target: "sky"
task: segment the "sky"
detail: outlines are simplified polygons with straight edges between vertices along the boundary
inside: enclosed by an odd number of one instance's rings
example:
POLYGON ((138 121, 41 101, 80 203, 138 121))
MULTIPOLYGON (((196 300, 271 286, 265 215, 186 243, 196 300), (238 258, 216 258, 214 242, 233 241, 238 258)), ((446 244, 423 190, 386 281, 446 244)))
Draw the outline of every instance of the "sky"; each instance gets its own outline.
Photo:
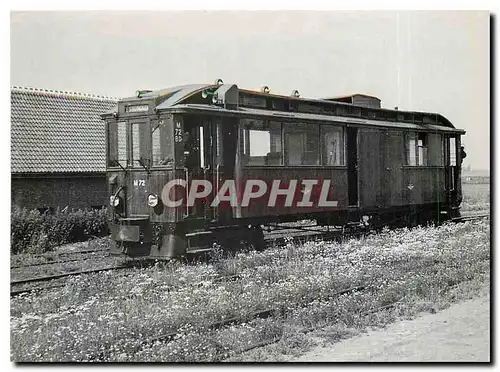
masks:
POLYGON ((212 83, 218 78, 246 89, 258 89, 263 85, 269 86, 272 93, 288 95, 296 88, 303 97, 317 98, 357 93, 374 95, 382 99, 382 107, 441 113, 457 127, 468 131, 462 139, 467 153, 464 166, 471 165, 473 169, 489 169, 490 145, 490 19, 487 11, 163 11, 73 11, 39 12, 11 12, 10 57, 11 61, 10 85, 88 93, 117 97, 132 96, 137 89, 159 89, 191 83, 212 83))

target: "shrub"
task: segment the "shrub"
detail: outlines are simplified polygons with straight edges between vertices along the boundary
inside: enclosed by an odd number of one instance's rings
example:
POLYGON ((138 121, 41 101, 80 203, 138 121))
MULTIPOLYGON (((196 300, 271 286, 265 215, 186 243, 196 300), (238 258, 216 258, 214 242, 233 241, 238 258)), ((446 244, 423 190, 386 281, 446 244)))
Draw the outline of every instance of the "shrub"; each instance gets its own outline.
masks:
POLYGON ((11 214, 11 254, 24 253, 41 253, 49 250, 56 246, 66 243, 84 241, 94 236, 103 236, 108 234, 108 227, 106 210, 80 210, 72 212, 62 212, 58 211, 54 214, 50 214, 46 213, 42 214, 37 210, 31 210, 14 208, 11 214))

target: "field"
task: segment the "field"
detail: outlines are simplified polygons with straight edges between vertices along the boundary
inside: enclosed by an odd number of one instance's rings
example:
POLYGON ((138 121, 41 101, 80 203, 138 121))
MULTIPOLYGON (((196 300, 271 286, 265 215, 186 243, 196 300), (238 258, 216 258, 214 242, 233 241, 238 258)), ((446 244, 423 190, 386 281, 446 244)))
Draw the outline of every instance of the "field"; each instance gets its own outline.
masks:
MULTIPOLYGON (((66 279, 63 286, 24 294, 11 298, 11 359, 18 362, 49 361, 164 362, 264 361, 281 361, 292 355, 299 355, 315 344, 309 334, 319 335, 333 342, 355 335, 371 327, 382 327, 400 318, 410 318, 423 311, 434 312, 448 307, 451 303, 474 296, 477 289, 490 281, 490 219, 410 229, 387 230, 358 239, 347 239, 342 242, 311 241, 300 245, 290 241, 283 247, 273 247, 262 252, 248 251, 226 258, 217 249, 207 262, 191 263, 173 262, 146 267, 81 275, 66 279)), ((474 186, 464 198, 472 207, 489 203, 489 189, 474 186)))
POLYGON ((476 211, 490 209, 490 184, 481 183, 477 184, 471 183, 463 183, 462 188, 463 200, 461 206, 461 210, 465 212, 468 211, 476 211))

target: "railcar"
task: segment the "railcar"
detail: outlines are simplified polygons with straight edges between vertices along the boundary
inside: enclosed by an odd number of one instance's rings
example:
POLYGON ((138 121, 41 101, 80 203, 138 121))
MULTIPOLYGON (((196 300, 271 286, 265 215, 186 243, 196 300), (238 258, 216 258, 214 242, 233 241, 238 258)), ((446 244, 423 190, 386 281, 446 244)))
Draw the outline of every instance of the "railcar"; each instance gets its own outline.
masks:
POLYGON ((290 96, 272 94, 267 86, 258 91, 246 90, 219 80, 213 84, 180 86, 158 91, 137 91, 135 96, 119 100, 117 108, 101 116, 106 123, 107 141, 107 173, 112 253, 137 258, 167 259, 210 248, 216 241, 227 247, 244 241, 258 248, 263 244, 262 226, 306 219, 316 220, 320 225, 339 226, 359 222, 374 226, 438 222, 458 216, 461 199, 461 136, 466 132, 456 128, 439 113, 416 112, 382 108, 377 97, 360 94, 335 98, 315 99, 302 98, 296 89, 290 96))

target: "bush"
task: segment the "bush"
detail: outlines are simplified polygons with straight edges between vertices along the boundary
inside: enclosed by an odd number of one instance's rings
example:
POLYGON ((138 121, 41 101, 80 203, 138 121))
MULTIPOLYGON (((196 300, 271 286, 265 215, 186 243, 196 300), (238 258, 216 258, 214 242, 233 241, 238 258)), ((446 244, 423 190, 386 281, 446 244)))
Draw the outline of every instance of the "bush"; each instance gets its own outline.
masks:
POLYGON ((90 238, 94 236, 103 236, 109 234, 106 210, 80 210, 72 212, 57 212, 53 214, 46 213, 42 214, 37 210, 31 210, 15 208, 11 213, 11 254, 24 253, 42 253, 62 244, 88 240, 90 238))

